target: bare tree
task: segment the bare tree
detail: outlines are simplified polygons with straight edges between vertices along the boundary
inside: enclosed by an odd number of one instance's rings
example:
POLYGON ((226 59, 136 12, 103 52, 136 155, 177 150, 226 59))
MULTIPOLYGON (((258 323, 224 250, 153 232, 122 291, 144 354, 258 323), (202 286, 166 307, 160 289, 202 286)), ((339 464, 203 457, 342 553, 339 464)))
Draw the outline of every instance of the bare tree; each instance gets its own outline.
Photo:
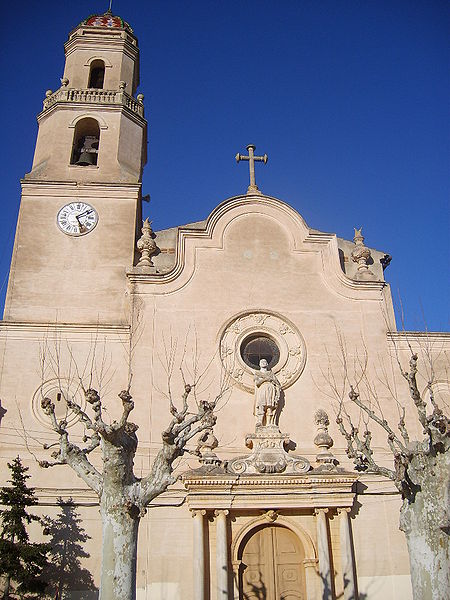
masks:
POLYGON ((175 364, 175 351, 173 345, 166 354, 167 393, 168 403, 172 418, 168 426, 162 433, 162 446, 154 460, 149 475, 141 479, 134 474, 133 464, 138 444, 136 432, 139 427, 128 419, 135 405, 130 394, 131 380, 131 371, 127 388, 118 394, 122 404, 122 413, 120 419, 109 424, 104 420, 102 400, 97 390, 84 386, 82 376, 79 380, 86 403, 86 410, 73 397, 63 396, 68 410, 76 414, 86 430, 82 444, 77 444, 70 440, 67 420, 58 418, 55 412, 55 404, 47 397, 43 397, 41 402, 42 410, 51 418, 52 429, 58 436, 57 449, 52 452, 52 461, 38 461, 45 468, 61 465, 69 465, 75 472, 99 496, 102 525, 102 562, 100 592, 100 600, 134 600, 136 593, 136 567, 138 530, 140 519, 145 513, 147 505, 179 479, 174 473, 177 459, 187 453, 198 453, 188 445, 200 433, 211 429, 216 421, 215 411, 226 390, 226 379, 221 380, 219 392, 210 400, 198 399, 198 384, 204 373, 198 374, 197 366, 191 369, 180 367, 180 372, 183 382, 183 390, 177 406, 173 399, 171 383, 175 364), (102 470, 97 469, 90 460, 90 456, 97 448, 101 449, 103 464, 102 470), (195 377, 192 384, 186 383, 184 373, 185 369, 195 377))
POLYGON ((380 360, 378 376, 369 377, 367 349, 352 362, 342 336, 338 334, 343 375, 336 377, 331 368, 324 374, 338 402, 336 422, 347 443, 347 455, 354 463, 357 470, 381 475, 390 479, 401 494, 403 501, 400 513, 400 528, 406 536, 410 560, 413 593, 415 600, 429 600, 446 597, 450 588, 449 535, 450 435, 449 420, 435 398, 433 387, 435 380, 432 352, 425 348, 423 359, 428 365, 425 375, 427 381, 425 393, 420 392, 417 380, 418 372, 418 355, 408 342, 410 353, 408 369, 403 368, 398 352, 395 347, 397 363, 408 390, 407 396, 410 400, 410 410, 401 400, 403 395, 392 382, 380 360), (393 468, 385 466, 375 459, 370 424, 375 424, 386 434, 388 446, 393 457, 393 468), (395 427, 385 417, 388 408, 381 403, 375 380, 383 385, 394 406, 398 409, 398 422, 395 427), (412 427, 413 416, 421 426, 423 435, 422 439, 412 439, 407 427, 408 421, 412 427), (344 402, 348 391, 349 402, 344 402))

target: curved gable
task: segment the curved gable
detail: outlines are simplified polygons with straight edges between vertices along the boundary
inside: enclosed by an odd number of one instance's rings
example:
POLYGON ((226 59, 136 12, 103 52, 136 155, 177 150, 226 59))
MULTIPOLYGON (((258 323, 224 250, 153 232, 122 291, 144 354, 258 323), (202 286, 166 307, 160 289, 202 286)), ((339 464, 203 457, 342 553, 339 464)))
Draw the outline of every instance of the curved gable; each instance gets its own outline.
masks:
POLYGON ((255 281, 254 285, 263 285, 262 279, 255 276, 261 270, 264 280, 270 279, 280 289, 286 293, 291 287, 293 277, 321 279, 323 286, 333 293, 349 298, 380 299, 380 291, 386 284, 381 281, 356 281, 346 276, 341 267, 337 235, 320 232, 309 228, 300 214, 287 204, 273 197, 258 194, 233 197, 219 204, 205 221, 156 233, 155 240, 161 253, 153 258, 155 268, 147 270, 135 269, 128 274, 131 282, 151 287, 151 294, 170 293, 187 285, 190 280, 205 269, 205 285, 213 286, 215 280, 217 284, 224 285, 226 276, 255 281))

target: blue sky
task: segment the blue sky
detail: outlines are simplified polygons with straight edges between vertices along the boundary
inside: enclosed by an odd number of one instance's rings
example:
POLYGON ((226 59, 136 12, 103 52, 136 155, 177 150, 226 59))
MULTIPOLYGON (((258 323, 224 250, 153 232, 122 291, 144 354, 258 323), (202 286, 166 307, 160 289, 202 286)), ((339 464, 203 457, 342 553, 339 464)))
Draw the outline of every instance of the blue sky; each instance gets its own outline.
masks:
MULTIPOLYGON (((448 118, 449 62, 448 42, 450 5, 445 1, 357 0, 284 0, 174 1, 128 2, 113 0, 113 11, 132 24, 141 48, 141 85, 149 127, 149 160, 143 180, 143 194, 151 194, 151 204, 144 207, 157 229, 204 219, 221 200, 247 191, 248 165, 236 163, 233 156, 251 142, 270 157, 267 165, 257 165, 257 182, 262 191, 285 201, 297 209, 311 227, 352 239, 354 226, 362 226, 367 244, 394 256, 386 273, 397 306, 401 300, 408 329, 449 330, 449 122, 448 118)), ((2 95, 0 160, 2 176, 0 259, 0 309, 4 299, 20 195, 19 179, 30 170, 37 130, 36 121, 46 89, 58 89, 64 62, 63 45, 71 28, 90 14, 107 10, 107 1, 6 3, 2 10, 2 50, 0 59, 3 87, 2 95)))

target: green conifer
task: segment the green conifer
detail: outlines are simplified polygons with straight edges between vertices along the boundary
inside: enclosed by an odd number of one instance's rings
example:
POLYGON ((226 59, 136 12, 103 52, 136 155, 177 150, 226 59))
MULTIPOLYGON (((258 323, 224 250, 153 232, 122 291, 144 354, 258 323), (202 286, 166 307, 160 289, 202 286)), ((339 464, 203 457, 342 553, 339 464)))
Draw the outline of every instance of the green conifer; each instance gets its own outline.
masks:
POLYGON ((11 463, 7 463, 12 475, 9 481, 12 485, 3 487, 0 491, 0 504, 6 508, 0 511, 1 528, 0 533, 0 575, 3 580, 2 598, 5 600, 11 598, 41 598, 47 584, 41 578, 42 571, 47 564, 47 554, 50 549, 49 544, 30 542, 27 527, 32 521, 37 522, 43 526, 41 519, 37 516, 27 512, 27 508, 37 504, 34 488, 29 488, 25 482, 31 477, 26 474, 28 468, 23 466, 19 456, 11 463))

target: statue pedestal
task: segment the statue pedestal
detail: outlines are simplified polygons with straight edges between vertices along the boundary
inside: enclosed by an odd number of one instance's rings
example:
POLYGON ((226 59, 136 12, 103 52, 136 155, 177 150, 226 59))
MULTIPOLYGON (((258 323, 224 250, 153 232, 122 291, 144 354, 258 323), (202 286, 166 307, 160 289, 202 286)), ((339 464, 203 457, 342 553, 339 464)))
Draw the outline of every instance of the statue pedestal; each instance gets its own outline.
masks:
POLYGON ((288 445, 290 441, 288 434, 281 433, 277 425, 269 425, 265 426, 257 426, 255 433, 246 435, 246 446, 254 451, 247 457, 239 457, 229 462, 227 468, 228 472, 236 474, 265 474, 269 473, 284 474, 306 473, 311 467, 310 463, 303 457, 288 454, 285 449, 288 445))

